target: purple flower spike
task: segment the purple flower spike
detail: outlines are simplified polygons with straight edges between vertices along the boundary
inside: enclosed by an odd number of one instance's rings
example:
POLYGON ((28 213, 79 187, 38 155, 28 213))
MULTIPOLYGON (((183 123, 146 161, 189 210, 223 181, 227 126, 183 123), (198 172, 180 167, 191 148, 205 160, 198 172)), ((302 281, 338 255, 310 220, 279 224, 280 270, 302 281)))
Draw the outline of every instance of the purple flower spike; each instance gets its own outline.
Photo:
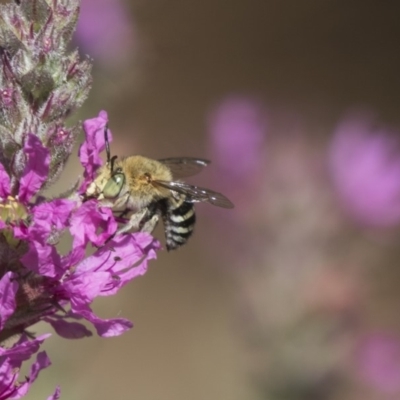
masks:
POLYGON ((361 224, 374 227, 389 227, 400 223, 400 147, 394 136, 390 136, 390 132, 375 127, 370 119, 353 117, 347 119, 337 127, 330 149, 330 170, 333 184, 345 211, 361 224))
MULTIPOLYGON (((1 314, 0 332, 6 337, 17 331, 25 329, 40 320, 48 322, 60 336, 73 340, 93 335, 79 320, 84 319, 92 324, 99 336, 106 337, 121 335, 134 325, 124 318, 101 319, 92 312, 91 304, 96 297, 114 295, 126 284, 147 271, 148 261, 155 258, 160 245, 147 233, 131 233, 115 236, 118 225, 111 209, 107 207, 101 207, 95 199, 85 201, 76 193, 73 200, 62 198, 51 200, 41 197, 33 202, 38 191, 42 188, 51 166, 50 153, 36 136, 28 135, 24 147, 27 159, 19 186, 19 198, 15 199, 11 196, 11 181, 4 167, 0 165, 0 190, 8 210, 17 210, 20 206, 24 212, 23 217, 1 220, 0 228, 6 228, 10 233, 5 241, 15 251, 13 245, 25 249, 12 264, 13 272, 18 265, 18 273, 7 271, 0 280, 1 314), (64 257, 60 254, 57 247, 58 240, 66 230, 72 237, 72 248, 64 257), (89 247, 98 248, 91 256, 84 258, 89 247), (19 306, 28 311, 22 317, 18 310, 19 306), (21 284, 20 277, 25 277, 21 284)), ((84 187, 92 180, 102 163, 99 153, 105 149, 104 131, 107 121, 107 113, 101 112, 98 117, 84 122, 86 140, 81 147, 79 156, 85 169, 84 187)), ((32 367, 30 377, 16 388, 17 375, 11 375, 4 388, 0 398, 18 398, 27 393, 30 385, 36 378, 40 370, 49 365, 49 359, 41 352, 32 367)), ((24 339, 7 353, 12 362, 6 360, 1 368, 7 371, 15 367, 15 359, 20 363, 34 353, 43 339, 39 338, 29 341, 24 339)), ((58 398, 60 392, 56 391, 51 398, 58 398)), ((0 358, 4 356, 0 345, 0 358)))
MULTIPOLYGON (((81 60, 78 51, 68 52, 70 40, 76 26, 80 8, 80 0, 20 0, 0 4, 0 27, 2 42, 0 77, 0 161, 0 400, 21 398, 25 395, 42 370, 51 364, 45 352, 38 352, 40 346, 49 335, 36 336, 32 327, 39 322, 47 322, 63 338, 76 339, 91 336, 92 332, 81 322, 90 322, 99 335, 105 337, 120 335, 133 326, 131 322, 122 318, 101 319, 92 312, 91 305, 96 297, 113 295, 128 282, 146 272, 149 260, 154 258, 159 245, 151 236, 138 233, 118 234, 118 223, 111 208, 102 206, 96 197, 89 199, 84 194, 97 175, 105 148, 105 131, 108 121, 107 112, 101 111, 97 117, 85 121, 83 125, 85 139, 79 150, 79 157, 83 167, 83 179, 77 176, 75 185, 54 198, 47 197, 45 192, 60 176, 81 132, 81 126, 66 124, 66 119, 84 103, 91 85, 91 64, 88 59, 81 60), (36 355, 29 373, 24 379, 19 376, 22 363, 36 355), (61 254, 59 244, 64 238, 71 238, 72 246, 61 254), (20 338, 11 348, 10 338, 20 338)), ((131 32, 126 26, 126 17, 116 0, 84 0, 83 9, 89 5, 91 17, 98 12, 106 13, 91 26, 84 22, 81 26, 105 48, 115 51, 131 32)), ((47 400, 55 400, 61 396, 58 387, 47 400)), ((112 142, 112 135, 108 130, 108 140, 112 142)))

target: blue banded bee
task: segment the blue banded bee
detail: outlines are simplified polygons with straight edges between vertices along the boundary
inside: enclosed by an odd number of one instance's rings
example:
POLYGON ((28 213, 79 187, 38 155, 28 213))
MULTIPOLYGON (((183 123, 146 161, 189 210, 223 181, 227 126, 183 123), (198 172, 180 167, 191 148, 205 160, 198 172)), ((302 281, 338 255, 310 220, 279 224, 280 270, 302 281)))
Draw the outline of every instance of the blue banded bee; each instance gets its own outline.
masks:
POLYGON ((97 198, 103 205, 111 207, 114 213, 120 213, 120 217, 129 218, 125 224, 118 230, 117 234, 133 229, 141 231, 152 232, 156 226, 160 217, 164 223, 167 251, 176 249, 185 244, 193 232, 196 220, 194 202, 205 202, 224 208, 232 208, 233 204, 223 195, 211 190, 191 185, 179 180, 181 178, 195 175, 208 165, 209 161, 202 159, 185 157, 154 160, 141 156, 131 156, 118 160, 117 156, 111 157, 106 127, 105 135, 107 162, 100 170, 96 178, 89 186, 86 192, 86 198, 97 198))

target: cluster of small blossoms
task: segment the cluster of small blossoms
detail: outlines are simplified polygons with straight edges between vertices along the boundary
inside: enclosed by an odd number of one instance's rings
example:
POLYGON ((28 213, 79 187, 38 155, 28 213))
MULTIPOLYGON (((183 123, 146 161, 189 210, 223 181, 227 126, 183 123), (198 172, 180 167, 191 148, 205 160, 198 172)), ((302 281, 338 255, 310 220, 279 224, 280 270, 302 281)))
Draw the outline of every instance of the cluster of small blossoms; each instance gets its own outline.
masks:
MULTIPOLYGON (((79 2, 75 0, 21 0, 0 6, 0 298, 0 399, 18 399, 24 396, 41 370, 51 364, 45 352, 38 353, 28 376, 21 379, 18 374, 22 363, 38 352, 40 345, 49 335, 36 336, 28 329, 40 320, 49 323, 60 336, 67 338, 80 338, 91 335, 91 331, 79 321, 85 320, 92 324, 100 337, 118 336, 133 326, 131 322, 121 318, 103 319, 92 313, 91 304, 97 296, 111 296, 130 281, 146 271, 148 260, 154 258, 159 245, 150 235, 143 233, 116 235, 117 223, 110 209, 100 207, 96 200, 84 201, 82 195, 102 162, 99 154, 105 149, 104 130, 108 121, 106 112, 83 123, 85 138, 78 154, 84 170, 84 179, 63 195, 50 200, 42 194, 59 176, 71 152, 79 127, 67 128, 64 120, 86 99, 90 86, 90 63, 79 60, 78 52, 66 53, 66 47, 75 26, 79 10, 79 2), (61 254, 58 248, 60 240, 68 233, 72 238, 72 248, 65 254, 61 254)), ((59 399, 60 392, 58 387, 50 399, 59 399)))

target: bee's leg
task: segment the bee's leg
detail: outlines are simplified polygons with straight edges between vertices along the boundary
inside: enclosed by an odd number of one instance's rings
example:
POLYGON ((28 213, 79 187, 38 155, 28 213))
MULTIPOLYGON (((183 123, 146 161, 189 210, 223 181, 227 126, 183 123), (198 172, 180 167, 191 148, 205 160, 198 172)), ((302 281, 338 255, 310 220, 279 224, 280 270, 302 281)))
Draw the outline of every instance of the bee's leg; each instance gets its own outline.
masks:
POLYGON ((159 220, 160 214, 158 204, 158 202, 151 202, 147 208, 147 212, 143 219, 142 219, 140 224, 138 229, 142 232, 152 233, 154 230, 159 220))
POLYGON ((124 218, 130 211, 129 209, 125 209, 123 212, 122 210, 118 217, 120 218, 124 218))
POLYGON ((139 230, 142 219, 144 218, 147 212, 147 208, 137 212, 131 215, 131 216, 128 222, 119 229, 117 230, 116 235, 124 233, 132 229, 139 230))
POLYGON ((157 214, 155 214, 149 219, 141 226, 140 231, 143 232, 152 233, 154 230, 159 220, 159 215, 157 214))

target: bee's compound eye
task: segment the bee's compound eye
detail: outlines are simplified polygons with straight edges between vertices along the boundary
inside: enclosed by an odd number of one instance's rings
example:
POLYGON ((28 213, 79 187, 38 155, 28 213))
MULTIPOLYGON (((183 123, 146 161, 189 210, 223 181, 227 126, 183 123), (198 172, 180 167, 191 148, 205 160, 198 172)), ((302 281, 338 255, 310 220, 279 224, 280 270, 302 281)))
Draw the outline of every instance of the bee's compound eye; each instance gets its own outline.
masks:
POLYGON ((113 175, 107 182, 103 190, 103 192, 104 198, 108 199, 112 199, 118 197, 124 185, 125 181, 125 175, 121 173, 116 173, 118 174, 113 175))

